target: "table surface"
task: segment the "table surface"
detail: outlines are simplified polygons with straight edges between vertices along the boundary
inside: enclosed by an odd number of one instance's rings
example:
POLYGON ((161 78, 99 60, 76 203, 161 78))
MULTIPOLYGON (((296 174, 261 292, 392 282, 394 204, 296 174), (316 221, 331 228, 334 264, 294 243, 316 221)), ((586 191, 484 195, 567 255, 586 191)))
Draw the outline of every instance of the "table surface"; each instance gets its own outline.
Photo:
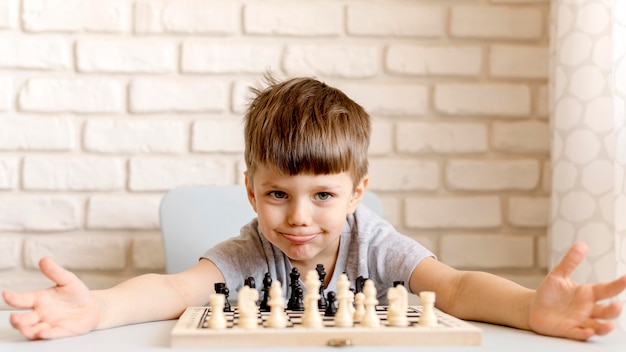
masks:
MULTIPOLYGON (((22 352, 31 351, 61 352, 72 351, 111 351, 120 352, 131 351, 135 352, 154 351, 189 351, 193 349, 174 349, 169 347, 169 340, 170 332, 176 321, 172 320, 132 325, 105 330, 95 331, 85 335, 48 341, 28 341, 9 325, 9 317, 10 311, 0 311, 0 351, 22 352)), ((420 347, 418 351, 458 352, 489 351, 566 351, 570 352, 587 351, 626 351, 626 332, 617 329, 607 336, 595 337, 585 343, 563 339, 542 336, 529 332, 495 325, 479 323, 472 323, 483 330, 483 342, 481 346, 434 346, 420 347)), ((389 352, 416 351, 416 346, 396 347, 376 347, 354 346, 348 348, 348 351, 382 351, 389 352)), ((234 348, 228 351, 290 351, 294 348, 256 348, 252 349, 234 348)), ((302 352, 313 351, 335 351, 337 347, 308 347, 300 348, 302 352)))

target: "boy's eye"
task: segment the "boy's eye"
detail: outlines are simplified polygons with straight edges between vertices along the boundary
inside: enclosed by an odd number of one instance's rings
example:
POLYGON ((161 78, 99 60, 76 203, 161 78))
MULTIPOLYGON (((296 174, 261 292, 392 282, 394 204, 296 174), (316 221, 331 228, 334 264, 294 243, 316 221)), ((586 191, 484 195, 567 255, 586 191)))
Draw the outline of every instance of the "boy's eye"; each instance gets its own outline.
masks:
POLYGON ((272 191, 268 193, 274 198, 281 199, 286 198, 286 193, 281 191, 272 191))
POLYGON ((319 200, 327 200, 331 198, 333 196, 330 193, 326 192, 321 192, 316 194, 316 198, 319 200))

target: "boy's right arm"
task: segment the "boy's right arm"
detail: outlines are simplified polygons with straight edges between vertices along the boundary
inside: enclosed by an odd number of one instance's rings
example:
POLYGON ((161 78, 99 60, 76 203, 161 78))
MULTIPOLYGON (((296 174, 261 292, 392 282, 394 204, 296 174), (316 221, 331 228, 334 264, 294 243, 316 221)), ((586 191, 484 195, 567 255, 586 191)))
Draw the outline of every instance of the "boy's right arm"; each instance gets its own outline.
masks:
POLYGON ((82 334, 92 330, 142 322, 177 318, 189 306, 205 304, 215 282, 224 281, 221 273, 213 263, 207 260, 200 260, 195 266, 181 273, 170 275, 147 274, 130 279, 110 289, 90 292, 86 285, 72 273, 62 268, 49 259, 41 259, 40 270, 57 285, 41 291, 19 293, 4 291, 3 296, 6 302, 13 307, 30 310, 23 312, 16 312, 11 315, 11 324, 25 336, 30 339, 49 339, 82 334))

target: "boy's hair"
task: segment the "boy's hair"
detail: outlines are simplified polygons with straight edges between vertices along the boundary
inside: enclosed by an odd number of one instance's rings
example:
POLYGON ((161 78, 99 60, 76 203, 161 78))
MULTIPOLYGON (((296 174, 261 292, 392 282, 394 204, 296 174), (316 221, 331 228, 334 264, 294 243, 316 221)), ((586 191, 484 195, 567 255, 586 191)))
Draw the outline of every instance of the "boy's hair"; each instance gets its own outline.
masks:
POLYGON ((269 75, 266 76, 267 89, 251 89, 256 97, 252 100, 245 116, 245 160, 250 180, 259 164, 287 175, 308 174, 319 175, 349 172, 353 180, 354 186, 367 174, 368 165, 367 154, 370 136, 370 118, 363 108, 337 89, 311 78, 294 78, 280 83, 269 75))

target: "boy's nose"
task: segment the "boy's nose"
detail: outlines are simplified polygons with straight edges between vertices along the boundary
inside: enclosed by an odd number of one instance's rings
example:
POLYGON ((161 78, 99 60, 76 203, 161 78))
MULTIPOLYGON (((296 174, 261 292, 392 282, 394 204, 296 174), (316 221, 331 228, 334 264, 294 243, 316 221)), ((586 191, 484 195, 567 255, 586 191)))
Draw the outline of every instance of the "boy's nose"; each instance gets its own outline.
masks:
POLYGON ((290 225, 295 226, 301 226, 310 224, 311 218, 311 212, 310 203, 303 201, 293 201, 289 208, 288 221, 290 225))

